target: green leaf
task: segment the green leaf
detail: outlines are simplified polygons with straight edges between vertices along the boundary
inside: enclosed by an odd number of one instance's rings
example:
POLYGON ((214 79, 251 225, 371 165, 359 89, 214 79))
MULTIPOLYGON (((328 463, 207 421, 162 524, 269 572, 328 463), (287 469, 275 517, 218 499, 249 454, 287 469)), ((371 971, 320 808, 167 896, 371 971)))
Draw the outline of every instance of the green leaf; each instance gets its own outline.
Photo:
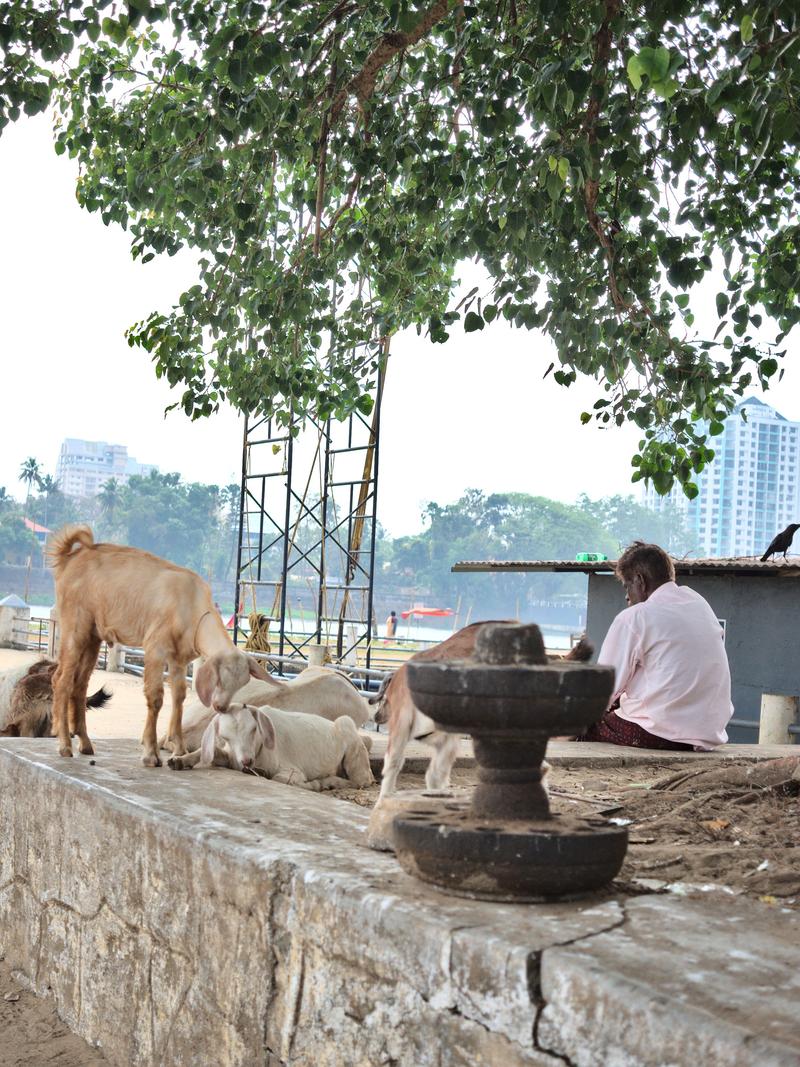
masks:
POLYGON ((668 48, 661 47, 654 50, 652 59, 651 70, 651 77, 654 82, 659 82, 664 80, 668 73, 670 66, 670 53, 668 48))
POLYGON ((753 36, 753 32, 754 28, 753 23, 753 19, 751 15, 747 14, 742 18, 740 26, 740 33, 742 41, 745 44, 749 43, 753 36))
POLYGON ((474 312, 470 311, 466 315, 464 319, 464 328, 467 333, 478 331, 484 329, 484 321, 482 316, 474 312))
POLYGON ((690 298, 688 294, 680 294, 675 297, 675 302, 679 308, 684 309, 688 306, 690 298))
POLYGON ((565 157, 561 157, 558 161, 558 174, 562 181, 566 182, 567 177, 569 173, 569 167, 570 169, 569 160, 565 157))
POLYGON ((240 53, 235 53, 228 62, 228 75, 232 83, 236 86, 240 88, 244 86, 247 80, 248 72, 248 64, 246 56, 240 53))
POLYGON ((770 378, 777 372, 778 366, 777 361, 772 358, 761 359, 759 366, 759 371, 763 378, 770 378))
POLYGON ((639 57, 635 55, 629 58, 627 65, 627 71, 629 79, 635 90, 639 90, 642 84, 642 76, 645 72, 639 57))
POLYGON ((669 99, 674 95, 678 88, 678 82, 674 79, 670 78, 665 80, 655 81, 652 84, 653 91, 663 99, 669 99))

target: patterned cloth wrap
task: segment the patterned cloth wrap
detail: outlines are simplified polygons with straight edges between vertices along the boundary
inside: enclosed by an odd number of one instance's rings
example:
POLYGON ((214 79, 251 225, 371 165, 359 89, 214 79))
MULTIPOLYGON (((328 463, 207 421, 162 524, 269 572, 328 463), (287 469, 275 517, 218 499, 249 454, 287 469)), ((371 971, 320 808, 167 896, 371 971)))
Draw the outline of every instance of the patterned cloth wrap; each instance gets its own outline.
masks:
POLYGON ((601 720, 589 727, 586 733, 576 738, 577 741, 610 743, 616 745, 640 748, 694 751, 693 745, 658 737, 633 722, 620 718, 614 709, 620 706, 616 701, 604 714, 601 720))

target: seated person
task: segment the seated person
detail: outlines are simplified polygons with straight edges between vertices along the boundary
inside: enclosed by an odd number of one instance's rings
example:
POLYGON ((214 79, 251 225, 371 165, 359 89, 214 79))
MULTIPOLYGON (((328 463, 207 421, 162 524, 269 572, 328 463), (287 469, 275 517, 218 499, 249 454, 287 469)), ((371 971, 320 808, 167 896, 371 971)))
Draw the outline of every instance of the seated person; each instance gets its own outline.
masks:
POLYGON ((676 584, 673 562, 662 548, 636 541, 619 558, 615 573, 623 584, 629 606, 614 619, 598 655, 598 665, 614 666, 616 673, 614 689, 608 710, 579 740, 658 749, 710 750, 728 741, 725 727, 732 715, 730 672, 721 627, 706 599, 691 589, 676 584))

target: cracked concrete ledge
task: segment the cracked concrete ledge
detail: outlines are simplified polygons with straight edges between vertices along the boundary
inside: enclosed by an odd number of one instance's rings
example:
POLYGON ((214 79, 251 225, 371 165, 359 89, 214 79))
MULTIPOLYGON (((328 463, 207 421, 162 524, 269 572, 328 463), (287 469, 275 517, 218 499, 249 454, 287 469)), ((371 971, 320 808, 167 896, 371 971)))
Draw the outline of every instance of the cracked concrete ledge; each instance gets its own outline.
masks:
POLYGON ((662 897, 540 906, 493 905, 444 896, 405 875, 392 857, 364 846, 368 812, 328 797, 217 769, 180 774, 142 769, 133 741, 99 741, 96 762, 58 759, 51 740, 3 739, 0 743, 0 950, 30 988, 52 997, 64 1022, 120 1065, 270 1065, 452 1067, 663 1064, 780 1065, 800 1062, 800 1039, 789 1008, 798 992, 797 920, 736 901, 719 907, 662 897))
MULTIPOLYGON (((654 766, 668 768, 690 764, 707 763, 711 765, 720 761, 757 762, 798 754, 795 745, 753 745, 727 744, 711 752, 688 752, 664 750, 625 749, 606 743, 575 744, 550 740, 547 749, 547 760, 551 765, 588 769, 602 769, 611 767, 654 766)), ((425 774, 430 760, 430 748, 423 743, 411 741, 405 749, 404 772, 425 774)), ((370 760, 374 770, 381 770, 389 734, 369 731, 372 742, 370 760)), ((476 766, 471 742, 463 738, 459 743, 455 767, 462 769, 476 766)))

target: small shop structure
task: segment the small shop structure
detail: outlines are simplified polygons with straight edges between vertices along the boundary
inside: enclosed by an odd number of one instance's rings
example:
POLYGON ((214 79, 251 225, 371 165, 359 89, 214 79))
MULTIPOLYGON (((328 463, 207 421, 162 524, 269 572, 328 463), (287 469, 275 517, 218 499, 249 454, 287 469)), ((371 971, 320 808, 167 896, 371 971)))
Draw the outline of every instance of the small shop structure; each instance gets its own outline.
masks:
MULTIPOLYGON (((731 740, 753 742, 753 730, 758 728, 762 698, 766 694, 800 696, 800 557, 762 562, 753 557, 704 559, 674 559, 677 583, 694 589, 709 602, 723 629, 731 672, 735 722, 730 731, 731 740)), ((588 575, 587 616, 586 634, 598 651, 613 619, 626 606, 622 586, 614 575, 615 561, 540 560, 536 561, 460 561, 452 567, 453 572, 576 572, 588 575)))

